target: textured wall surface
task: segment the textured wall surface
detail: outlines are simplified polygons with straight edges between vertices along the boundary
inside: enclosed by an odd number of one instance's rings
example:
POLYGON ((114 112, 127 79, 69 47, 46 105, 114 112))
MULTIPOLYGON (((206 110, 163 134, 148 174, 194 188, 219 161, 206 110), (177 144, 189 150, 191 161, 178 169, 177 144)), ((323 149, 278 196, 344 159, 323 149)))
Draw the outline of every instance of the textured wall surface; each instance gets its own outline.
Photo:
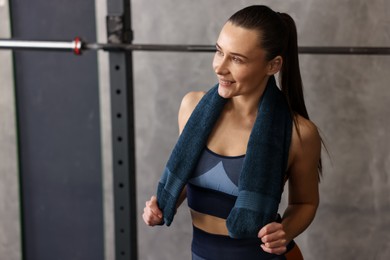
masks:
MULTIPOLYGON (((319 127, 331 156, 323 155, 325 169, 324 178, 320 186, 321 204, 313 224, 297 239, 306 259, 388 259, 390 255, 390 225, 389 221, 390 207, 389 187, 390 149, 388 106, 390 94, 388 87, 390 60, 389 56, 300 55, 300 59, 307 105, 311 118, 319 127)), ((214 44, 225 21, 233 12, 247 5, 258 3, 266 4, 278 11, 290 13, 297 23, 300 46, 389 46, 390 2, 384 0, 362 1, 310 0, 284 1, 212 1, 132 0, 135 43, 148 43, 214 44)), ((148 228, 140 219, 145 200, 155 193, 156 185, 169 154, 177 138, 177 112, 182 96, 190 90, 206 90, 217 81, 211 68, 212 54, 164 53, 135 53, 135 83, 138 186, 139 232, 140 259, 190 259, 191 223, 186 204, 181 207, 171 227, 148 228)))
MULTIPOLYGON (((100 121, 101 142, 103 149, 101 150, 102 164, 103 201, 104 217, 104 251, 106 260, 110 260, 115 258, 114 210, 113 177, 112 148, 111 113, 110 93, 109 72, 109 60, 107 52, 97 52, 98 60, 99 99, 100 121)), ((106 42, 107 38, 106 28, 107 0, 95 0, 96 33, 97 32, 96 38, 98 42, 106 42)))
MULTIPOLYGON (((21 235, 20 214, 19 183, 17 156, 17 140, 16 131, 15 106, 13 68, 12 55, 10 51, 1 50, 0 53, 0 259, 18 260, 21 259, 21 235)), ((11 37, 9 8, 8 1, 0 1, 0 38, 7 38, 11 37)))

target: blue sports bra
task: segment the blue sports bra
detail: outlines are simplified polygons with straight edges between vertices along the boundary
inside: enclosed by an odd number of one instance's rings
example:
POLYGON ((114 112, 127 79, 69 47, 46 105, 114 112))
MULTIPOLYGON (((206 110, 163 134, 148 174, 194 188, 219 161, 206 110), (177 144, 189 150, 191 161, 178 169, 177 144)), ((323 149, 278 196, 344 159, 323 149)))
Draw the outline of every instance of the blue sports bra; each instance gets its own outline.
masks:
POLYGON ((222 156, 217 154, 206 148, 205 148, 201 155, 195 170, 187 185, 187 196, 188 206, 194 210, 206 214, 226 219, 234 205, 235 202, 238 195, 238 186, 239 178, 244 161, 246 155, 236 156, 222 156))

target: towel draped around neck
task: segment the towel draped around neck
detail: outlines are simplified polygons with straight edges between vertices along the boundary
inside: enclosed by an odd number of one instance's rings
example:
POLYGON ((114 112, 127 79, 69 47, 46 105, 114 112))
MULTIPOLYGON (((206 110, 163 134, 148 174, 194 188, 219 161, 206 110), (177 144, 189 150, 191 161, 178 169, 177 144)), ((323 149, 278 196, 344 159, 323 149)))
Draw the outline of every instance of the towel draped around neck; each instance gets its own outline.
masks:
MULTIPOLYGON (((238 184, 239 194, 233 208, 226 221, 229 236, 235 238, 256 238, 260 229, 265 225, 276 220, 278 208, 283 190, 284 180, 292 132, 292 117, 286 100, 283 94, 276 85, 274 76, 270 76, 266 88, 259 103, 257 116, 249 139, 245 158, 238 184)), ((158 185, 157 194, 158 204, 163 213, 165 225, 170 225, 176 212, 176 205, 180 194, 192 174, 205 147, 209 136, 224 107, 227 100, 218 95, 218 83, 204 95, 192 113, 171 154, 158 185)))

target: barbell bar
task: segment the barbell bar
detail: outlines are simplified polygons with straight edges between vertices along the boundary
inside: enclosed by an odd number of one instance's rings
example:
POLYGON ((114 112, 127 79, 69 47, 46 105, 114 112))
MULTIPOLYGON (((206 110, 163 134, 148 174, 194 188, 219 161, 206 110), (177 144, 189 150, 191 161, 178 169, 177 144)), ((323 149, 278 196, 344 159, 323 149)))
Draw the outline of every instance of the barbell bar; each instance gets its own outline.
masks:
MULTIPOLYGON (((188 45, 166 44, 136 44, 114 43, 88 43, 77 37, 72 41, 68 42, 64 41, 36 41, 24 40, 0 39, 0 49, 19 50, 33 50, 56 51, 73 51, 74 54, 79 55, 88 50, 97 51, 101 50, 111 52, 142 51, 153 51, 176 52, 215 52, 215 46, 209 45, 188 45)), ((298 50, 300 54, 351 55, 390 55, 390 47, 299 47, 298 50)))

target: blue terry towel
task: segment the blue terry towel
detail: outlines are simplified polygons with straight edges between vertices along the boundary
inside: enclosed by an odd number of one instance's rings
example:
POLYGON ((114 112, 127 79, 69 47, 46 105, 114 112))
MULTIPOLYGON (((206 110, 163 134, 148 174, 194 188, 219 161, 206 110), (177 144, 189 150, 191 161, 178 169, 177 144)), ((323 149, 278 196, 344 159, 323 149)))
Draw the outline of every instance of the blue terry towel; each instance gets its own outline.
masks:
MULTIPOLYGON (((246 156, 239 180, 239 194, 235 204, 227 219, 227 227, 231 238, 256 238, 260 229, 265 225, 276 220, 278 208, 283 190, 283 184, 292 132, 292 117, 286 100, 283 94, 276 86, 275 79, 272 75, 268 81, 265 91, 259 104, 257 117, 248 142, 246 156)), ((196 166, 201 153, 205 146, 209 136, 227 100, 218 95, 218 84, 206 93, 192 113, 170 156, 158 186, 157 195, 159 208, 163 211, 165 225, 170 225, 176 212, 176 205, 179 195, 189 179, 196 166)))

